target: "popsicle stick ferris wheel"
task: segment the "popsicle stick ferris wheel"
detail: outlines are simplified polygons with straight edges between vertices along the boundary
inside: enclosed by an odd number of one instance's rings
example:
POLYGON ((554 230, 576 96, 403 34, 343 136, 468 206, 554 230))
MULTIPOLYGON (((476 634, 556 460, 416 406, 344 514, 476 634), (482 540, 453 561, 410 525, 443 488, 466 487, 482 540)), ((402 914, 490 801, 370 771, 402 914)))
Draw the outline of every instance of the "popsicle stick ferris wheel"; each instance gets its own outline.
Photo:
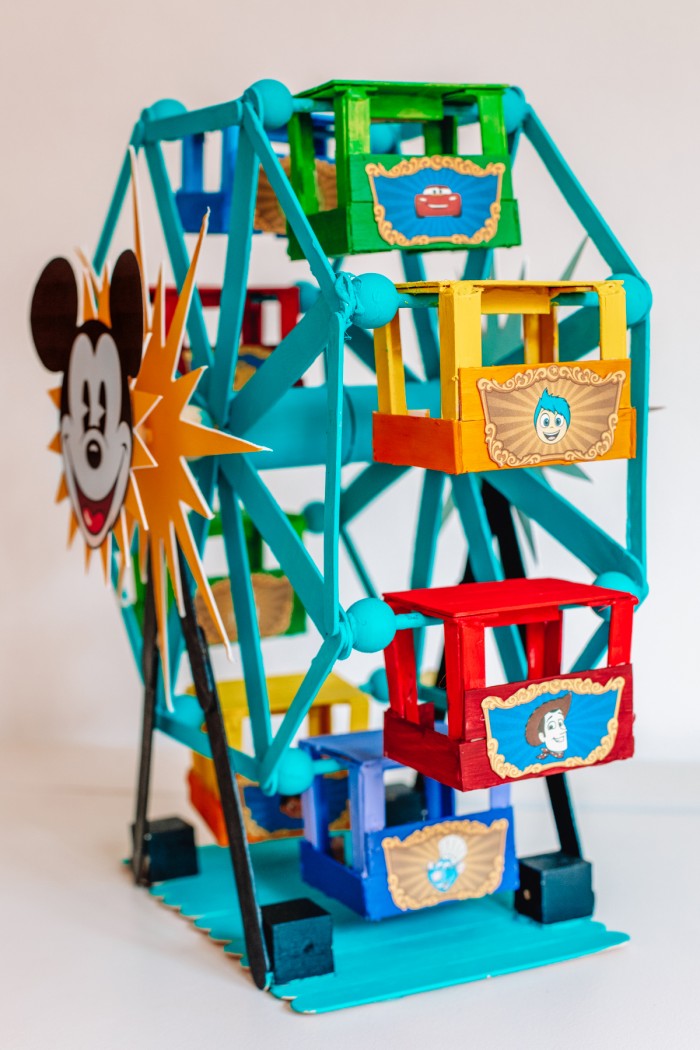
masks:
MULTIPOLYGON (((145 159, 172 270, 183 302, 175 322, 186 323, 192 370, 205 369, 187 395, 217 438, 181 449, 195 480, 184 524, 176 536, 161 522, 165 561, 177 598, 168 608, 162 564, 146 604, 156 602, 164 673, 152 678, 153 724, 204 755, 213 753, 191 697, 177 696, 169 709, 167 683, 176 681, 184 650, 197 650, 186 613, 194 574, 198 592, 209 587, 194 569, 208 542, 212 507, 217 509, 252 731, 253 753, 223 744, 233 769, 269 794, 296 795, 333 763, 291 744, 336 664, 354 650, 382 653, 411 626, 414 649, 403 654, 420 666, 424 632, 436 619, 397 600, 385 602, 350 531, 352 522, 411 468, 424 472, 412 547, 407 552, 412 592, 429 588, 448 490, 466 540, 469 578, 484 584, 520 574, 522 564, 513 512, 536 524, 570 553, 600 590, 599 617, 569 673, 595 667, 608 645, 615 590, 642 600, 647 593, 645 536, 650 294, 643 278, 559 152, 540 120, 519 90, 495 85, 421 85, 336 81, 293 97, 278 81, 260 81, 234 101, 194 111, 168 100, 146 108, 135 126, 92 264, 101 274, 132 176, 132 152, 145 159), (497 281, 496 253, 520 244, 516 153, 524 135, 607 267, 596 279, 497 281), (248 533, 252 522, 320 637, 318 651, 297 683, 275 731, 261 646, 260 595, 256 594, 248 533), (273 350, 246 345, 252 305, 275 296, 269 289, 251 299, 248 262, 257 235, 286 237, 291 259, 306 259, 316 285, 303 289, 300 315, 273 350), (625 540, 621 542, 552 485, 548 469, 583 465, 595 483, 598 461, 626 459, 625 540), (266 471, 314 465, 325 467, 323 499, 303 507, 307 527, 324 538, 319 566, 267 485, 266 471), (211 294, 195 287, 185 234, 197 232, 207 211, 210 235, 225 238, 226 250, 221 287, 211 294), (350 275, 342 259, 373 252, 379 268, 387 251, 399 251, 406 281, 396 285, 380 273, 350 275), (423 253, 468 252, 461 280, 426 281, 423 253), (369 597, 345 609, 338 560, 344 547, 369 597), (221 137, 221 186, 205 191, 203 154, 214 135, 221 137), (346 353, 354 354, 375 373, 376 381, 351 386, 343 376, 346 353), (460 155, 459 130, 468 125, 479 128, 481 152, 460 155), (174 187, 163 151, 173 144, 181 149, 182 181, 174 187), (405 364, 404 343, 410 326, 418 342, 420 369, 405 364), (324 385, 298 385, 319 357, 325 365, 324 385), (218 308, 215 337, 211 340, 202 302, 218 308), (343 468, 362 465, 347 484, 343 468)), ((539 667, 533 631, 523 641, 518 619, 500 614, 495 637, 507 681, 526 682, 539 667)), ((135 604, 122 609, 136 659, 142 664, 147 619, 151 646, 159 632, 135 604)), ((210 613, 223 630, 226 614, 206 597, 210 613)), ((114 562, 113 581, 121 587, 120 564, 114 562)), ((398 529, 387 511, 387 528, 398 529)))
MULTIPOLYGON (((193 366, 209 366, 196 400, 221 429, 268 447, 270 452, 205 460, 193 467, 207 499, 218 496, 254 735, 255 758, 239 755, 240 770, 270 788, 289 759, 288 746, 316 692, 339 657, 353 645, 355 621, 340 604, 338 546, 345 543, 370 595, 376 593, 360 553, 349 537, 349 524, 412 466, 425 468, 410 575, 411 587, 429 586, 442 513, 442 493, 451 488, 476 580, 498 580, 505 575, 484 501, 485 483, 577 557, 596 580, 646 596, 645 493, 649 294, 639 272, 576 179, 531 107, 517 89, 336 83, 294 98, 277 83, 260 82, 236 102, 192 113, 168 101, 144 111, 130 143, 145 156, 175 279, 182 286, 189 263, 184 233, 211 207, 211 229, 228 239, 214 350, 196 291, 187 323, 193 366), (494 286, 489 280, 495 246, 520 243, 512 176, 520 136, 527 137, 614 276, 608 281, 494 286), (243 508, 259 528, 323 640, 282 727, 273 738, 242 524, 243 508), (256 229, 267 225, 259 201, 277 206, 277 231, 287 229, 292 255, 306 257, 318 287, 314 303, 239 393, 233 390, 245 306, 249 258, 256 229), (626 543, 620 543, 551 485, 540 466, 589 462, 627 456, 626 543), (311 527, 323 532, 323 564, 317 568, 265 483, 265 470, 320 463, 327 469, 323 505, 310 508, 311 527), (492 445, 507 443, 498 463, 483 441, 484 413, 476 383, 508 386, 521 363, 541 365, 528 389, 519 390, 524 422, 512 453, 503 424, 492 445), (396 290, 381 274, 350 275, 329 265, 327 253, 381 252, 420 238, 427 222, 443 237, 401 252, 407 283, 396 290), (448 183, 461 190, 465 232, 452 233, 449 218, 416 218, 403 202, 424 182, 448 183), (548 449, 537 438, 531 419, 544 390, 570 404, 569 434, 548 449), (465 249, 469 250, 463 281, 426 284, 420 249, 465 249), (207 136, 222 132, 222 188, 213 194, 203 191, 200 166, 207 136), (378 387, 343 385, 344 346, 378 371, 379 415, 372 418, 378 387), (449 164, 461 122, 480 123, 483 155, 449 164), (481 316, 522 315, 518 337, 496 341, 480 338, 481 316), (414 323, 424 372, 419 376, 401 361, 400 326, 414 323), (173 188, 164 162, 163 145, 183 142, 183 186, 173 188), (321 354, 327 367, 325 389, 294 386, 321 354), (478 209, 501 214, 494 237, 473 233, 478 209), (598 352, 581 384, 566 376, 567 365, 598 352), (404 160, 402 140, 423 134, 425 156, 404 160), (445 451, 459 443, 474 450, 472 461, 460 462, 445 451), (334 167, 335 201, 323 199, 323 176, 334 167), (349 485, 342 484, 343 465, 368 463, 349 485), (381 210, 394 221, 387 241, 374 217, 381 210), (392 178, 365 174, 365 169, 393 172, 400 166, 418 169, 392 178), (597 408, 596 396, 607 377, 610 400, 597 408), (330 138, 335 139, 335 163, 323 158, 330 138), (556 307, 576 306, 558 326, 556 307), (496 175, 472 175, 469 166, 497 170, 496 175), (616 417, 616 436, 605 435, 611 415, 616 417), (489 179, 497 210, 480 184, 489 179), (281 153, 283 136, 290 142, 291 159, 281 153), (517 465, 501 465, 511 454, 517 465)), ((131 174, 126 157, 93 263, 100 272, 131 174)), ((498 645, 509 678, 525 678, 525 655, 515 629, 499 632, 498 645)), ((604 649, 607 626, 603 619, 576 662, 579 667, 594 666, 604 649)), ((177 616, 171 614, 171 678, 182 652, 177 616)), ((192 530, 201 550, 207 541, 207 520, 193 515, 192 530)), ((491 391, 492 430, 507 391, 491 391)), ((442 203, 440 192, 425 199, 442 203)))

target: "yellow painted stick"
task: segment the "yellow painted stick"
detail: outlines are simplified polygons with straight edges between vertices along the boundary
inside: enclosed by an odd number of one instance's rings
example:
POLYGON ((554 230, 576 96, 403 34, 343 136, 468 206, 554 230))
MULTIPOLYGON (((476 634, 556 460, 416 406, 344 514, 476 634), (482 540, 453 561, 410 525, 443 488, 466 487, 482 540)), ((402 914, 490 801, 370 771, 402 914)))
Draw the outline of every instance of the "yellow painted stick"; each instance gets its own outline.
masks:
POLYGON ((460 368, 481 366, 482 360, 481 289, 470 282, 455 282, 440 292, 438 309, 440 344, 441 392, 441 418, 456 420, 460 418, 459 384, 458 379, 460 368))
POLYGON ((401 340, 399 315, 398 311, 389 324, 375 330, 374 340, 379 412, 397 415, 407 415, 406 395, 401 340))

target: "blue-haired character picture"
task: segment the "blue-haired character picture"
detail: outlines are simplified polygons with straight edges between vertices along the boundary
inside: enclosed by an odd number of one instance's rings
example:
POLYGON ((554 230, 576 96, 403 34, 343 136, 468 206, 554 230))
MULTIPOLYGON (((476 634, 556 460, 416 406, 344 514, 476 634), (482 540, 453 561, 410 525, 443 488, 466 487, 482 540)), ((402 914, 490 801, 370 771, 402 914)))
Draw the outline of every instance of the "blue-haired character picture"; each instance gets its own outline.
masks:
POLYGON ((557 443, 563 439, 569 428, 571 417, 571 411, 568 402, 562 397, 551 395, 545 388, 537 404, 534 414, 534 424, 536 432, 541 441, 547 444, 557 443))

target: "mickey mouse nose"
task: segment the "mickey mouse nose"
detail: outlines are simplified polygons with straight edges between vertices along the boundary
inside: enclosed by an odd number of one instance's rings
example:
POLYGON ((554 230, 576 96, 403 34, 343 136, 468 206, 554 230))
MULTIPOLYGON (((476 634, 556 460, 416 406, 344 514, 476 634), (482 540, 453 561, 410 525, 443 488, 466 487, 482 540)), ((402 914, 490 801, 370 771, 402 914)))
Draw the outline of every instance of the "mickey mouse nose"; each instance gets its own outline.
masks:
POLYGON ((102 457, 102 453, 99 445, 95 440, 91 440, 88 444, 86 451, 87 458, 89 466, 94 469, 97 469, 100 465, 102 457))

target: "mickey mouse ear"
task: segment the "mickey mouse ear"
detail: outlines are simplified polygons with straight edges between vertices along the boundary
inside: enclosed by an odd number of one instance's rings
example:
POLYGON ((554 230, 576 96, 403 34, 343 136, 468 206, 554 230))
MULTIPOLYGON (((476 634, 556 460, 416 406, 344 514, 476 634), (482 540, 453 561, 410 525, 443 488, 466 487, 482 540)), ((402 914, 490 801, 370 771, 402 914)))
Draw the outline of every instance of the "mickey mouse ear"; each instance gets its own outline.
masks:
POLYGON ((123 361, 126 374, 133 377, 137 374, 141 363, 144 335, 144 312, 140 269, 135 254, 131 251, 125 251, 119 256, 112 275, 110 285, 110 320, 113 337, 123 361))
POLYGON ((78 310, 78 289, 72 267, 65 258, 55 258, 44 269, 35 288, 31 305, 30 320, 34 345, 43 364, 50 370, 56 372, 65 371, 76 331, 78 310))

